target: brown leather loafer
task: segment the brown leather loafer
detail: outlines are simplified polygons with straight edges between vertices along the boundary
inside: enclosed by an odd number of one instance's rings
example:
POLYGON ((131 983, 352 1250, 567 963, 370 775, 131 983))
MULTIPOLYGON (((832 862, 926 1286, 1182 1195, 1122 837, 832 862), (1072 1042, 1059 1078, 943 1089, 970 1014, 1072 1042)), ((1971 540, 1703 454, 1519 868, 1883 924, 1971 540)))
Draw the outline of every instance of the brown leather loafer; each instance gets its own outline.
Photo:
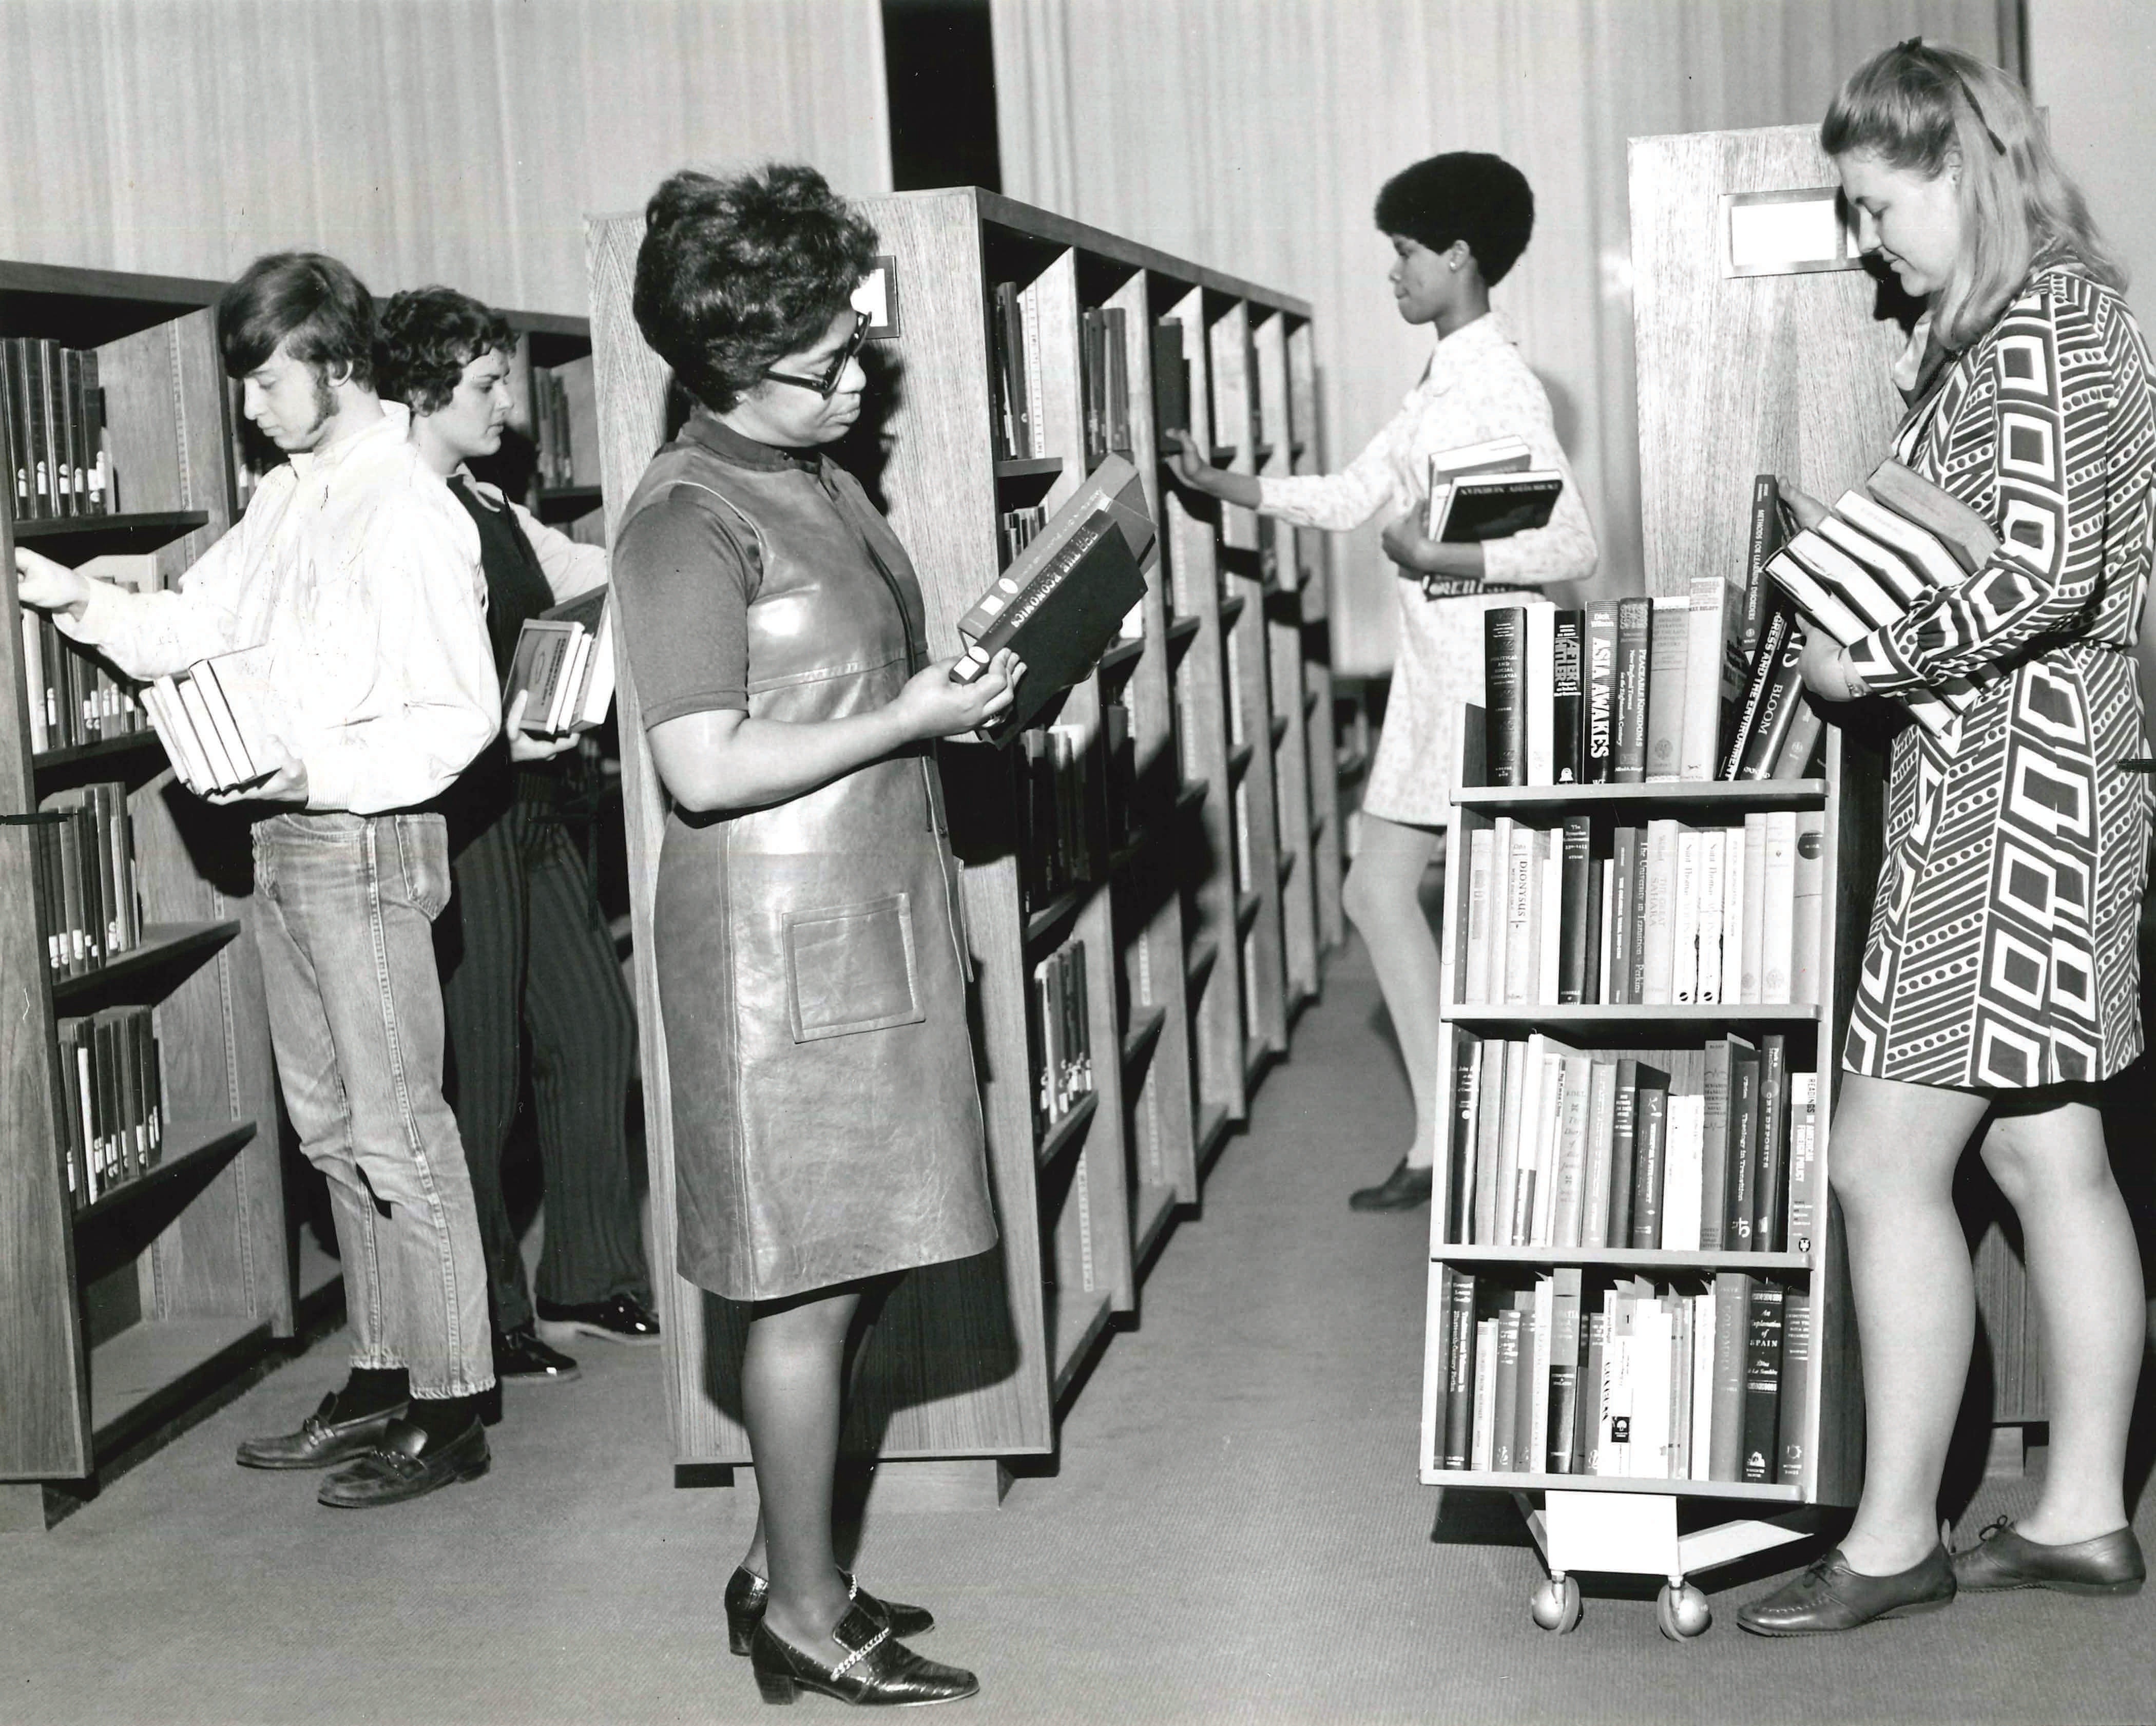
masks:
POLYGON ((336 1399, 335 1392, 325 1395, 315 1413, 308 1417, 296 1432, 245 1441, 238 1446, 236 1460, 239 1466, 260 1469, 292 1470, 324 1468, 350 1461, 374 1448, 391 1420, 407 1411, 403 1403, 356 1419, 337 1421, 331 1419, 336 1399))
POLYGON ((2040 1588, 2084 1595, 2130 1595, 2140 1590, 2146 1576, 2144 1556, 2131 1527, 2076 1543, 2051 1544, 2032 1542, 2013 1530, 2009 1518, 2002 1516, 1982 1531, 1976 1546, 1952 1554, 1952 1564, 1958 1587, 1976 1592, 2040 1588))
POLYGON ((1779 1636, 1829 1633, 1851 1629, 1874 1621, 1936 1610, 1952 1603, 1956 1595, 1955 1571, 1943 1544, 1907 1570, 1885 1576, 1870 1576, 1851 1569, 1838 1548, 1814 1563, 1799 1577, 1771 1595, 1739 1607, 1737 1616, 1740 1628, 1759 1636, 1779 1636))
POLYGON ((1404 1158, 1382 1184, 1353 1191, 1349 1200, 1351 1209, 1359 1212, 1383 1212, 1411 1210, 1429 1202, 1432 1190, 1433 1170, 1429 1168, 1412 1168, 1404 1158))
POLYGON ((463 1433, 444 1443, 434 1442, 421 1426, 405 1420, 393 1420, 377 1444, 357 1461, 326 1480, 317 1495, 319 1503, 331 1508, 368 1508, 406 1501, 456 1482, 475 1479, 487 1472, 491 1461, 482 1421, 475 1416, 463 1433))

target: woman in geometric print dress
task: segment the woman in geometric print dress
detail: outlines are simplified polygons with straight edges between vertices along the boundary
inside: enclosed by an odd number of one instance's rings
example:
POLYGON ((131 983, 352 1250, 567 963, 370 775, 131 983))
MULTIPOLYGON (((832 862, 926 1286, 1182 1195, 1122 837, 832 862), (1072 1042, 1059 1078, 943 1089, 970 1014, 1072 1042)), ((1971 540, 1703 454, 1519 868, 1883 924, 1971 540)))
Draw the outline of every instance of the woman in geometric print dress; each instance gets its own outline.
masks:
POLYGON ((1864 1493, 1847 1539, 1796 1581, 1739 1612, 1744 1628, 1782 1636, 1827 1631, 1948 1604, 1959 1590, 2133 1593, 2145 1569, 2123 1501, 2123 1451, 2143 1345, 2143 1291, 2134 1235, 2107 1157, 2095 1087, 2142 1053, 2135 934, 2150 834, 2147 781, 2118 764, 2145 749, 2131 653, 2148 584, 2155 445, 2150 357, 2110 260, 2020 86, 1966 54, 1912 41, 1874 58, 1844 86, 1821 130, 1866 240, 1929 306, 1928 341, 1895 454, 1993 525, 2000 549, 1962 583, 1929 593, 1903 619, 1840 650, 1815 632, 1804 650, 1805 681, 1825 700, 1903 696, 1955 677, 1992 680, 1943 737, 1905 724, 1893 746, 1883 862, 1833 1124, 1833 1183, 1844 1210, 1865 1379, 1867 1435, 1864 1493), (1938 1543, 1938 1491, 1971 1354, 1974 1296, 1969 1251, 1951 1201, 1953 1170, 1972 1139, 2020 1218, 2041 1332, 2052 1441, 2041 1499, 2017 1528, 2002 1521, 1951 1557, 1938 1543))

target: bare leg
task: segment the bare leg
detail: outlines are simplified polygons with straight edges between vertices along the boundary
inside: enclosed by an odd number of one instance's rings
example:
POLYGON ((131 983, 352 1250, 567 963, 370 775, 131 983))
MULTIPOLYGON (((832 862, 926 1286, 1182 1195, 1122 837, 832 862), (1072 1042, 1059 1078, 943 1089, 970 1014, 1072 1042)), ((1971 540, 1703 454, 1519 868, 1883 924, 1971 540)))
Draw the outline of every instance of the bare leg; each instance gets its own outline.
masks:
POLYGON ((851 1285, 789 1302, 759 1304, 752 1317, 742 1367, 743 1405, 761 1504, 757 1527, 747 1563, 769 1578, 771 1588, 766 1618, 774 1635, 799 1648, 817 1651, 848 1607, 832 1541, 832 1497, 840 1429, 846 1338, 860 1292, 851 1285))
POLYGON ((2075 1544, 2127 1526, 2123 1487, 2126 1443, 2144 1345, 2144 1295, 2138 1249, 2128 1211, 2110 1169, 2099 1112, 2085 1102, 2064 1102, 2037 1112, 1997 1115, 1983 1143, 1984 1160, 2021 1220, 2029 1277, 2041 1327, 2051 1439, 2042 1493, 2035 1512, 2019 1523, 2017 1532, 2041 1544, 2075 1544))
POLYGON ((1364 813, 1357 855, 1342 888, 1343 908, 1368 946, 1410 1083, 1415 1112, 1414 1137, 1406 1153, 1410 1167, 1429 1169, 1434 1164, 1438 1107, 1436 1080, 1441 992, 1440 952, 1419 896, 1419 884, 1442 836, 1439 830, 1390 822, 1364 813))
POLYGON ((1974 1331, 1974 1287, 1969 1254, 1952 1200, 1952 1178, 1964 1149, 1984 1119, 1987 1102, 1974 1094, 1847 1074, 1831 1126, 1830 1161, 1846 1227, 1851 1282, 1861 1338, 1867 1431, 1865 1482, 1855 1521, 1840 1549, 1851 1568, 1863 1574, 1890 1575, 1920 1563, 1938 1542, 1938 1498, 1949 1441, 1967 1377, 1974 1331))

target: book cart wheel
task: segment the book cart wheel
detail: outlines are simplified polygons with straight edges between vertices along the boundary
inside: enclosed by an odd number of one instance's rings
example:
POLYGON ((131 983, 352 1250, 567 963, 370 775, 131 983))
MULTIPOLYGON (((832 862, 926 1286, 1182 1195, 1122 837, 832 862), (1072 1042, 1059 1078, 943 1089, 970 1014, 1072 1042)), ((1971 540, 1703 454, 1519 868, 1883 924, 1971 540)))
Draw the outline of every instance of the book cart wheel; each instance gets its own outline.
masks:
POLYGON ((1702 1634, 1712 1623, 1711 1610, 1702 1591, 1678 1577, 1670 1578, 1658 1595, 1656 1608, 1657 1625, 1663 1636, 1672 1641, 1691 1640, 1702 1634))
POLYGON ((1533 1590, 1529 1607, 1537 1626, 1557 1635, 1565 1634, 1578 1627, 1583 1610, 1581 1590, 1576 1579, 1560 1572, 1553 1574, 1533 1590))

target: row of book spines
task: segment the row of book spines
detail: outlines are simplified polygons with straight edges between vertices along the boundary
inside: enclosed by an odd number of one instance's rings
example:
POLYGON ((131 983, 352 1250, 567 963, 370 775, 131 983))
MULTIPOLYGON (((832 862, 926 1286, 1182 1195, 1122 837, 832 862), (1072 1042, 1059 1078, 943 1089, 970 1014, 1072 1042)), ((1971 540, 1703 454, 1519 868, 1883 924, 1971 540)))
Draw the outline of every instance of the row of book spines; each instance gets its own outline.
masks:
POLYGON ((95 657, 73 645, 44 615, 25 609, 21 614, 22 645, 33 753, 75 747, 143 730, 149 722, 132 688, 95 657))
POLYGON ((1111 452, 1128 455, 1132 452, 1126 314, 1121 307, 1087 308, 1081 313, 1081 378, 1086 463, 1089 469, 1111 452))
POLYGON ((91 1016, 61 1018, 56 1027, 64 1083, 60 1111, 63 1156, 71 1205, 79 1210, 157 1166, 162 1159, 163 1120, 160 1056, 151 1009, 145 1005, 105 1009, 91 1016))
POLYGON ((1537 604, 1492 609, 1485 614, 1486 781, 1493 787, 1804 778, 1824 729, 1819 711, 1801 698, 1796 649, 1784 624, 1761 653, 1773 655, 1774 700, 1763 708, 1748 695, 1758 667, 1733 645, 1742 598, 1716 578, 1699 578, 1689 595, 1594 602, 1580 610, 1537 604))
POLYGON ((1020 745, 1025 771, 1021 827, 1022 873, 1028 908, 1036 910, 1075 882, 1098 881, 1106 873, 1110 848, 1130 840, 1135 831, 1131 817, 1137 791, 1136 749, 1129 710, 1122 702, 1106 702, 1101 710, 1100 760, 1087 748, 1084 728, 1075 726, 1043 727, 1021 734, 1020 745))
POLYGON ((1825 843, 1823 811, 1758 811, 1736 824, 1690 824, 1671 819, 1614 824, 1580 812, 1545 824, 1502 815, 1469 835, 1468 878, 1456 958, 1456 1005, 1817 1004, 1821 999, 1825 843))
POLYGON ((62 818, 35 825, 38 906, 51 973, 57 978, 90 973, 141 943, 142 933, 126 786, 121 782, 100 782, 47 797, 44 809, 62 818))
POLYGON ((1757 1047, 1738 1037, 1711 1040, 1702 1050, 1661 1051, 1650 1057, 1586 1053, 1542 1035, 1507 1041, 1458 1035, 1451 1076, 1444 1240, 1449 1243, 1537 1248, 1630 1248, 1669 1251, 1810 1252, 1819 1206, 1817 1075, 1789 1071, 1785 1039, 1770 1034, 1757 1047))
POLYGON ((548 367, 532 367, 531 414, 537 457, 537 477, 542 488, 569 487, 576 482, 569 396, 566 383, 548 367))
POLYGON ((104 402, 95 351, 69 349, 50 339, 0 337, 0 445, 3 445, 16 520, 77 516, 109 513, 112 495, 109 461, 103 447, 104 402))
POLYGON ((1007 569, 1045 526, 1048 513, 1042 506, 1023 506, 1000 513, 998 521, 999 568, 1007 569))
POLYGON ((1482 1291, 1475 1276, 1448 1268, 1443 1300, 1445 1356, 1438 1369, 1435 1466, 1442 1470, 1804 1486, 1810 1461, 1814 1307, 1810 1292, 1738 1272, 1718 1273, 1705 1292, 1686 1293, 1638 1281, 1603 1290, 1598 1304, 1584 1300, 1581 1272, 1562 1269, 1538 1279, 1532 1290, 1482 1291))
POLYGON ((1033 974, 1033 1012, 1036 1057, 1036 1111, 1043 1130, 1063 1118, 1095 1086, 1085 943, 1071 941, 1036 964, 1033 974))

